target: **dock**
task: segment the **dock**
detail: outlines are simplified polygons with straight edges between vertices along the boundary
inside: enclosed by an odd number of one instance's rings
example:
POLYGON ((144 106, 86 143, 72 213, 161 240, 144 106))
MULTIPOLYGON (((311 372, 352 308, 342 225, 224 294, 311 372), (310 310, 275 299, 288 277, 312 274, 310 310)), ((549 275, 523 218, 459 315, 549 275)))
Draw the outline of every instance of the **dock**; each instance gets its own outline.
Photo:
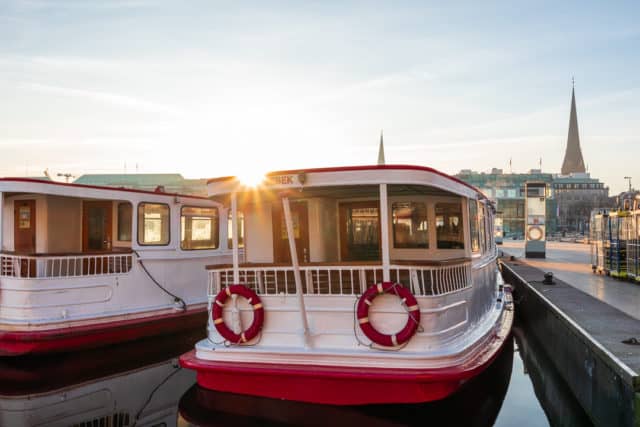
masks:
POLYGON ((624 282, 593 274, 589 261, 588 245, 576 245, 556 243, 549 246, 546 259, 526 260, 518 244, 508 243, 502 248, 503 254, 500 261, 505 281, 513 285, 518 315, 528 325, 531 332, 544 346, 554 364, 579 402, 596 426, 640 426, 640 378, 640 345, 622 343, 635 338, 640 342, 640 304, 634 304, 635 299, 640 297, 640 286, 629 282, 624 282), (544 274, 547 270, 554 273, 554 285, 543 284, 544 274))

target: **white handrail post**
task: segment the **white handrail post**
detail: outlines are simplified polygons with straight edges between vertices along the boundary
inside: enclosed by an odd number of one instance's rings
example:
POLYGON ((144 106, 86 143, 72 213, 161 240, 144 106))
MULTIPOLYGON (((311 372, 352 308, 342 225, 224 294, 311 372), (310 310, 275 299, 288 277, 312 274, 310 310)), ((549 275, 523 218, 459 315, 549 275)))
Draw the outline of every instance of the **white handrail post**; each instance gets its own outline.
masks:
POLYGON ((237 195, 234 191, 231 195, 231 202, 232 224, 232 243, 233 247, 232 251, 233 261, 233 280, 234 284, 238 284, 240 280, 239 267, 239 259, 238 236, 237 209, 237 195))
POLYGON ((4 231, 3 226, 4 206, 4 193, 0 191, 0 252, 2 252, 3 248, 3 237, 4 231))
POLYGON ((295 282, 300 315, 303 328, 304 337, 303 342, 305 348, 309 348, 309 335, 310 335, 304 300, 300 271, 295 240, 295 236, 292 221, 289 199, 286 196, 282 198, 282 202, 288 239, 295 282))
POLYGON ((382 263, 383 275, 383 281, 387 282, 390 281, 390 266, 389 243, 389 230, 388 211, 388 207, 387 184, 380 184, 380 219, 382 263))

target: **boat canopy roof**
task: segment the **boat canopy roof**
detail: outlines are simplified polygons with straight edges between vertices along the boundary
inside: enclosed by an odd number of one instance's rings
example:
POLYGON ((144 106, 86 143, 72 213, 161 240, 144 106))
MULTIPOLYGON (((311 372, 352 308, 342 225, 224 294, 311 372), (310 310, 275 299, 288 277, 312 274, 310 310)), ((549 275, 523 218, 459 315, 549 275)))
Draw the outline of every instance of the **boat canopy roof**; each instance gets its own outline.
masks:
POLYGON ((287 192, 290 198, 328 195, 348 197, 353 193, 361 196, 368 191, 376 195, 379 191, 378 184, 389 184, 396 193, 415 193, 439 195, 454 194, 473 199, 482 199, 486 198, 478 189, 456 178, 431 168, 412 165, 372 165, 368 166, 357 166, 287 170, 268 173, 262 183, 257 186, 249 186, 243 183, 240 178, 234 176, 210 179, 207 184, 209 196, 223 202, 231 193, 249 193, 245 196, 264 197, 265 194, 287 192))
POLYGON ((161 201, 180 199, 186 201, 190 199, 204 201, 209 199, 203 197, 173 193, 167 193, 160 191, 150 191, 135 189, 66 183, 27 178, 0 178, 0 192, 7 193, 33 193, 54 195, 72 197, 81 197, 101 199, 121 199, 125 200, 142 198, 161 201))

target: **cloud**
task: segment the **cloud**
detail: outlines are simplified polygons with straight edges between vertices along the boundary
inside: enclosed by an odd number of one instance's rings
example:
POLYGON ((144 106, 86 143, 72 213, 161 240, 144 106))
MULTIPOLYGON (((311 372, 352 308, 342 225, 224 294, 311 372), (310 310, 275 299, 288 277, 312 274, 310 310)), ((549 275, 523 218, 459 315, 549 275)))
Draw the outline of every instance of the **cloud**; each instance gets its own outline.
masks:
POLYGON ((151 113, 167 114, 177 116, 183 116, 184 112, 174 107, 161 104, 130 96, 99 91, 56 86, 30 82, 19 84, 19 87, 29 90, 44 93, 69 97, 76 97, 88 99, 116 106, 129 108, 134 110, 151 113))
POLYGON ((158 3, 147 0, 74 0, 23 0, 19 2, 19 4, 26 7, 41 9, 80 9, 84 10, 97 9, 127 9, 145 7, 151 6, 158 3))

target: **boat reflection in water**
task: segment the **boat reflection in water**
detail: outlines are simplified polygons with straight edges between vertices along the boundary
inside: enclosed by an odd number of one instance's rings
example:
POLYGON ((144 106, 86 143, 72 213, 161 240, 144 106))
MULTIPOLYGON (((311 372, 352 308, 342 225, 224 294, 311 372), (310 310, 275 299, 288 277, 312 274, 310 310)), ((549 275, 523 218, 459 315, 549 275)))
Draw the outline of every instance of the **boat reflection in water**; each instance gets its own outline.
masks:
POLYGON ((289 425, 365 425, 369 427, 399 425, 436 425, 443 421, 448 426, 492 426, 500 410, 509 385, 513 361, 513 341, 510 337, 505 343, 502 353, 498 357, 484 372, 471 380, 450 397, 440 401, 418 404, 405 404, 358 406, 340 406, 320 405, 227 393, 208 390, 195 385, 180 399, 180 416, 192 426, 289 425))
POLYGON ((517 345, 519 353, 534 390, 535 396, 538 400, 546 415, 550 425, 570 427, 577 426, 593 426, 588 416, 584 411, 566 383, 562 379, 541 344, 531 334, 527 335, 524 327, 517 322, 511 330, 517 345))
POLYGON ((195 382, 194 372, 179 367, 176 357, 188 350, 203 334, 199 332, 188 334, 143 340, 125 345, 57 356, 22 359, 0 359, 0 426, 107 426, 111 427, 140 426, 176 426, 179 397, 195 382))

